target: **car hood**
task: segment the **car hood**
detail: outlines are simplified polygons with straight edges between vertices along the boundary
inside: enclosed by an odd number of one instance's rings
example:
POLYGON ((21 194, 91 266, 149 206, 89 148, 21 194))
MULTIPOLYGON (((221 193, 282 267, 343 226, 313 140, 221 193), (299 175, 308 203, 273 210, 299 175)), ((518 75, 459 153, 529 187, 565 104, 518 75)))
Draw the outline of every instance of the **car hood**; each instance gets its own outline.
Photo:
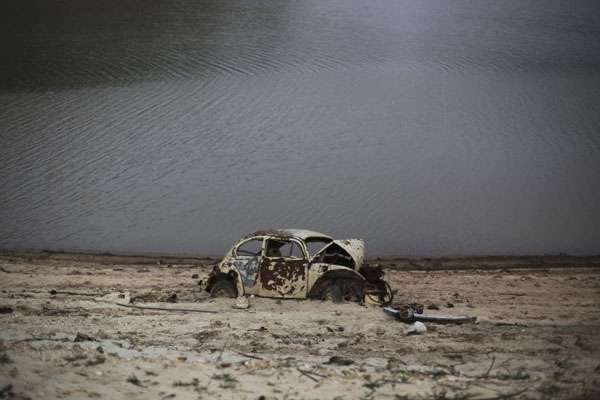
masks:
POLYGON ((343 239, 339 240, 334 240, 328 244, 316 254, 313 258, 317 257, 319 255, 324 252, 327 248, 333 245, 334 243, 343 249, 352 259, 357 269, 361 267, 364 261, 365 255, 365 249, 364 240, 360 239, 343 239))

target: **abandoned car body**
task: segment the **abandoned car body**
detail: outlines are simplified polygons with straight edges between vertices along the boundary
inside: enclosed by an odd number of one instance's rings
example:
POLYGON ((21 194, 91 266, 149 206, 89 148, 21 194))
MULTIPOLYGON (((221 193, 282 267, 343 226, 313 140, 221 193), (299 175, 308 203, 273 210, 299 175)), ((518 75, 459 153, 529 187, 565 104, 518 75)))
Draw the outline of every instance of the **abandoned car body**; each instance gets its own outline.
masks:
POLYGON ((379 268, 369 267, 364 264, 364 241, 360 239, 335 240, 329 236, 318 232, 298 229, 281 229, 275 230, 258 231, 242 238, 231 248, 220 263, 216 265, 205 283, 206 289, 214 297, 221 296, 232 297, 248 295, 255 295, 263 297, 300 299, 313 298, 336 301, 364 301, 365 297, 374 303, 385 304, 392 300, 392 293, 390 287, 383 279, 383 272, 379 268))

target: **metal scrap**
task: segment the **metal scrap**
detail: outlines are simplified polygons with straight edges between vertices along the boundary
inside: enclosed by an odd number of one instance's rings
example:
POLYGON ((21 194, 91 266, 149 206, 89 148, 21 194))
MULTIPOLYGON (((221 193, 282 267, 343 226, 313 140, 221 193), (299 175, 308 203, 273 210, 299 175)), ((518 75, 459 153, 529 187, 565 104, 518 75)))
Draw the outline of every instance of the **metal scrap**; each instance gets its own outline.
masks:
POLYGON ((464 323, 471 323, 476 322, 477 318, 476 317, 466 316, 440 315, 429 315, 417 312, 409 307, 404 309, 387 306, 382 309, 387 314, 403 322, 411 323, 417 321, 423 322, 446 323, 455 323, 459 324, 464 323))

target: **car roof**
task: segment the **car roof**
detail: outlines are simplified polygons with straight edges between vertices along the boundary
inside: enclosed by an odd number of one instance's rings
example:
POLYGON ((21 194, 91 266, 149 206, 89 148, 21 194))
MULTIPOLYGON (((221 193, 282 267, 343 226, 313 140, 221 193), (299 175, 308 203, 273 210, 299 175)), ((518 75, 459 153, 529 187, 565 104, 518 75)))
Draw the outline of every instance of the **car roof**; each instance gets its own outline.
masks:
POLYGON ((333 240, 333 238, 325 234, 318 232, 310 230, 304 229, 269 229, 265 230, 260 230, 246 236, 246 237, 261 236, 274 236, 284 238, 294 238, 304 240, 308 238, 321 238, 326 239, 333 240))

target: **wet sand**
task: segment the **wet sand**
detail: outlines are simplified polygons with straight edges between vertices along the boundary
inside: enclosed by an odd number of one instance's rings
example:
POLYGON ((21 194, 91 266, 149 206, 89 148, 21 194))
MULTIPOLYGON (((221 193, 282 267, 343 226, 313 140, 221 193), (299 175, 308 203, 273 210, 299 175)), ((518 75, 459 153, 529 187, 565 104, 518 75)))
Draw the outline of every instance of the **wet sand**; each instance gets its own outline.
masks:
POLYGON ((476 324, 452 325, 426 324, 428 331, 421 335, 405 336, 406 324, 391 319, 379 309, 353 304, 251 298, 249 310, 234 309, 234 299, 210 299, 196 284, 208 274, 215 260, 195 258, 133 257, 36 253, 1 253, 0 266, 0 397, 17 398, 243 399, 462 398, 585 399, 600 396, 600 260, 564 257, 372 260, 386 268, 387 279, 398 292, 395 303, 422 302, 428 313, 468 314, 479 318, 476 324), (196 310, 202 312, 175 312, 121 307, 104 295, 127 291, 136 306, 196 310))

